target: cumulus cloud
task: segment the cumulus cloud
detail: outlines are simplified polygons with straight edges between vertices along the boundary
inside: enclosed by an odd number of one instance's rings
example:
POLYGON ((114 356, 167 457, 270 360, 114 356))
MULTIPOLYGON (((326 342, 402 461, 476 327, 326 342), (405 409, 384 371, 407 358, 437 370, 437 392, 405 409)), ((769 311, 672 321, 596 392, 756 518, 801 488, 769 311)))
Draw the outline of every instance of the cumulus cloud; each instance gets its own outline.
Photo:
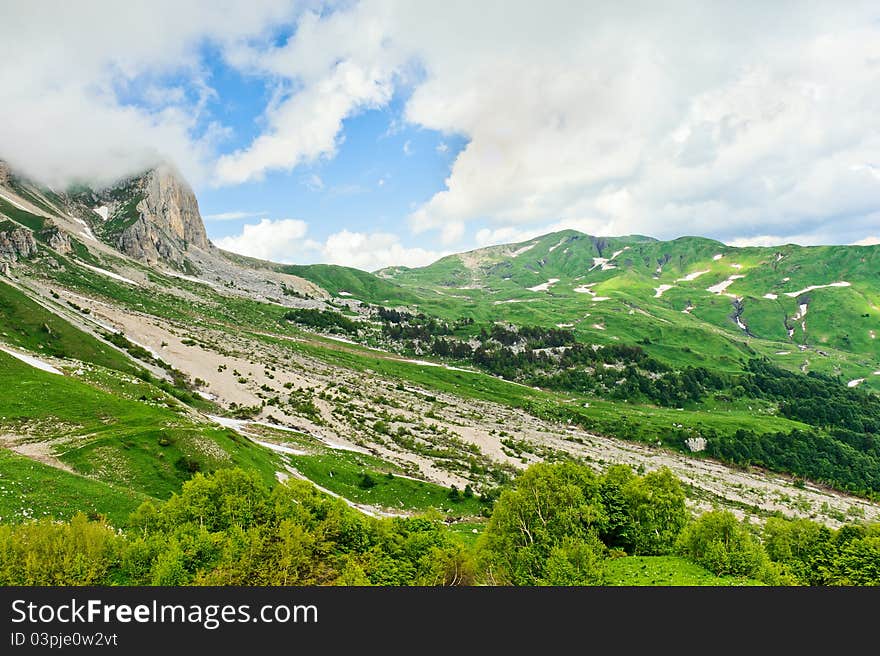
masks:
POLYGON ((264 211, 259 212, 243 211, 231 211, 213 214, 202 215, 202 218, 206 221, 231 221, 264 216, 268 213, 264 211))
POLYGON ((467 138, 442 188, 408 217, 414 232, 438 231, 443 243, 453 243, 471 223, 491 221, 499 226, 570 222, 596 234, 642 233, 665 237, 705 233, 726 240, 770 230, 784 238, 801 233, 834 233, 828 223, 865 215, 877 209, 878 177, 871 158, 880 148, 880 31, 875 5, 854 2, 844 13, 832 5, 710 5, 683 2, 677 9, 634 3, 511 2, 479 6, 465 2, 425 4, 390 0, 365 0, 324 15, 306 14, 289 42, 269 49, 243 49, 234 61, 278 76, 296 90, 267 112, 268 130, 243 150, 220 160, 220 178, 234 182, 335 154, 343 136, 343 120, 365 108, 386 105, 403 82, 412 90, 403 114, 408 123, 467 138))
POLYGON ((870 236, 852 243, 852 245, 859 246, 867 246, 880 245, 880 236, 870 236))
POLYGON ((208 85, 199 55, 199 47, 207 42, 222 45, 263 33, 268 25, 291 19, 296 6, 279 0, 232 2, 156 0, 121 4, 107 0, 78 3, 6 2, 0 24, 0 77, 3 81, 3 99, 0 103, 0 156, 21 172, 50 184, 62 185, 76 180, 107 183, 165 160, 173 161, 191 181, 205 179, 218 143, 228 132, 204 113, 206 103, 215 93, 208 85))
POLYGON ((418 247, 408 248, 402 245, 398 236, 390 233, 366 233, 344 230, 329 236, 323 244, 318 244, 316 249, 322 257, 322 261, 350 266, 368 271, 374 271, 391 265, 414 267, 425 266, 449 253, 434 251, 418 247))
POLYGON ((240 234, 226 237, 215 240, 216 245, 223 249, 245 255, 283 263, 310 261, 349 266, 367 271, 374 271, 388 266, 399 265, 413 267, 424 266, 447 254, 417 247, 404 247, 397 235, 379 232, 367 233, 344 230, 331 234, 323 241, 307 238, 309 226, 306 222, 294 219, 271 220, 263 219, 259 224, 245 225, 240 234))
POLYGON ((291 255, 300 251, 302 247, 302 241, 308 231, 308 224, 302 220, 294 219, 283 219, 277 220, 263 219, 257 224, 250 224, 243 226, 241 234, 229 236, 214 240, 215 244, 222 249, 249 256, 271 261, 288 262, 291 255))
POLYGON ((22 3, 5 10, 0 29, 0 71, 5 86, 0 108, 0 155, 44 179, 117 175, 161 157, 173 158, 190 178, 210 171, 218 183, 235 184, 333 157, 344 143, 345 120, 368 109, 386 107, 395 96, 406 98, 402 122, 466 140, 441 188, 407 217, 412 232, 432 234, 448 246, 467 237, 494 241, 493 231, 567 225, 595 234, 706 235, 727 241, 765 237, 855 242, 875 233, 880 183, 876 155, 880 150, 880 22, 876 3, 852 1, 843 12, 833 4, 681 2, 674 7, 632 2, 574 3, 564 1, 487 3, 378 0, 339 3, 225 2, 155 0, 115 10, 109 1, 70 5, 22 3), (278 90, 261 116, 262 133, 235 151, 218 155, 228 128, 211 121, 207 108, 214 96, 198 54, 204 42, 217 43, 226 63, 278 90), (293 27, 285 40, 266 30, 282 23, 293 27), (143 103, 124 102, 138 88, 143 103), (475 224, 488 231, 474 236, 475 224))

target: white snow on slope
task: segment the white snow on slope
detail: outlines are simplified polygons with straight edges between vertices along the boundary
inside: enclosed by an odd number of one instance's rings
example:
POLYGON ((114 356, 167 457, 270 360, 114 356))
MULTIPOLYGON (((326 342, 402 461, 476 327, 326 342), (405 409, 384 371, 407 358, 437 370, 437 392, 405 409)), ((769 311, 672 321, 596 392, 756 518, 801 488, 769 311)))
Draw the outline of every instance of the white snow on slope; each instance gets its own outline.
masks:
POLYGON ((83 226, 83 230, 79 233, 86 238, 96 242, 98 241, 92 232, 91 229, 87 223, 81 219, 77 218, 73 218, 76 222, 83 226))
POLYGON ((77 264, 84 267, 106 276, 132 285, 138 285, 138 283, 113 272, 97 267, 91 265, 77 260, 77 264))
POLYGON ((511 253, 511 257, 516 257, 530 250, 536 246, 538 242, 534 242, 516 250, 511 253))
POLYGON ((866 380, 863 378, 858 378, 860 379, 855 379, 848 382, 847 385, 850 389, 856 387, 866 380))
POLYGON ((736 274, 731 276, 726 280, 721 282, 706 289, 706 291, 716 294, 722 294, 735 280, 740 279, 746 276, 736 274))
POLYGON ((594 302, 598 302, 603 301, 610 300, 611 297, 603 296, 595 296, 590 299, 594 302))
POLYGON ((347 291, 339 291, 337 292, 339 296, 347 297, 352 296, 352 293, 351 293, 347 291))
POLYGON ((595 292, 590 288, 597 283, 590 283, 583 285, 579 286, 573 289, 574 292, 579 293, 585 293, 590 295, 595 296, 595 292))
POLYGON ((715 254, 712 259, 715 261, 717 261, 723 258, 723 254, 715 254))
POLYGON ((654 297, 657 298, 662 297, 663 293, 673 288, 672 285, 665 284, 661 284, 659 287, 655 288, 655 293, 654 297))
POLYGON ((109 210, 107 206, 101 206, 96 208, 93 208, 93 212, 99 216, 102 220, 107 221, 109 214, 109 210))
POLYGON ((12 198, 0 192, 0 198, 2 198, 19 209, 25 211, 29 213, 33 213, 31 209, 23 206, 12 198))
POLYGON ((763 296, 763 297, 770 300, 774 300, 778 299, 778 294, 768 293, 763 296))
POLYGON ((551 286, 557 282, 559 282, 559 278, 551 278, 546 282, 526 289, 534 292, 547 291, 549 288, 551 286))
POLYGON ((63 375, 63 372, 62 372, 51 365, 35 357, 17 352, 2 346, 0 346, 0 350, 17 359, 33 367, 46 372, 59 375, 63 375))
POLYGON ((844 281, 840 281, 823 285, 814 285, 795 292, 786 292, 785 295, 791 297, 796 297, 803 294, 817 289, 833 287, 850 287, 851 283, 844 281))
POLYGON ((563 237, 557 245, 551 246, 548 250, 548 252, 553 252, 553 251, 564 243, 567 237, 563 237))
POLYGON ((677 279, 675 282, 693 281, 702 275, 709 273, 709 270, 704 270, 700 271, 694 272, 687 275, 682 278, 677 279))

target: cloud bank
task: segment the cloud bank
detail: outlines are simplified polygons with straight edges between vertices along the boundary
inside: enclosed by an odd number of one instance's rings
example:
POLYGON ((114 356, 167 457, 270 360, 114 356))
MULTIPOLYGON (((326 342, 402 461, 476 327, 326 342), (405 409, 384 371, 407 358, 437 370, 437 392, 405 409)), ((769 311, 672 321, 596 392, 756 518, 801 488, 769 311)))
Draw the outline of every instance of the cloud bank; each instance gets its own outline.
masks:
MULTIPOLYGON (((412 3, 399 0, 297 4, 274 2, 163 2, 125 6, 97 2, 71 7, 20 3, 0 23, 0 71, 4 80, 4 102, 0 104, 0 151, 28 172, 59 181, 74 175, 105 177, 160 155, 174 159, 188 175, 208 176, 217 184, 237 184, 333 157, 344 144, 346 119, 368 109, 386 107, 397 92, 407 97, 404 119, 412 125, 464 137, 468 144, 457 154, 442 188, 406 217, 411 232, 447 245, 492 241, 503 234, 522 235, 564 224, 595 234, 708 235, 725 241, 774 239, 853 243, 876 233, 880 193, 880 13, 875 2, 851 2, 843 12, 836 3, 680 3, 599 2, 412 3), (250 142, 226 153, 222 146, 226 128, 204 117, 212 97, 198 54, 203 43, 215 43, 227 64, 277 89, 262 118, 263 131, 250 142), (125 103, 125 87, 156 79, 155 89, 141 90, 141 103, 125 103), (288 39, 267 38, 267 29, 285 22, 295 26, 288 39), (184 79, 161 83, 169 71, 184 79)), ((392 242, 375 248, 394 253, 392 242)))

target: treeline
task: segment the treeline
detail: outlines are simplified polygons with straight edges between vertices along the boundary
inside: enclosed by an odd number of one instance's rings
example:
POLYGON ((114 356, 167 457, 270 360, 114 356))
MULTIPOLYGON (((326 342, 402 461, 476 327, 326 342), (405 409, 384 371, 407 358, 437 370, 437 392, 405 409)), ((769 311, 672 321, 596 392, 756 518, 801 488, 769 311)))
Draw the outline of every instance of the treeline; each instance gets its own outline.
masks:
POLYGON ((534 464, 497 498, 486 528, 474 547, 465 547, 441 521, 429 517, 381 519, 369 518, 318 491, 307 482, 292 480, 270 489, 256 477, 239 470, 221 470, 209 476, 198 474, 167 502, 145 502, 122 531, 80 514, 67 523, 44 520, 0 528, 0 585, 603 585, 608 560, 627 555, 680 555, 720 575, 746 577, 774 585, 879 585, 880 577, 880 525, 849 524, 836 531, 809 521, 770 518, 762 528, 738 521, 730 512, 715 511, 691 518, 680 482, 666 469, 639 476, 626 466, 611 466, 603 476, 574 463, 534 464))
POLYGON ((342 333, 357 337, 359 330, 359 324, 338 312, 329 310, 309 309, 294 309, 286 312, 281 317, 282 321, 294 322, 312 328, 333 333, 342 333))

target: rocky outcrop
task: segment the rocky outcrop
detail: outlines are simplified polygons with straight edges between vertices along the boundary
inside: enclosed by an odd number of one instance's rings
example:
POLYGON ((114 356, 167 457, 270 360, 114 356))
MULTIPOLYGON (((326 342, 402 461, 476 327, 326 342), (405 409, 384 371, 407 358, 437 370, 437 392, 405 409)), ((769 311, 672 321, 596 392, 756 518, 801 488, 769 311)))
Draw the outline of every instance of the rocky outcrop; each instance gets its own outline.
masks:
POLYGON ((31 231, 23 227, 19 228, 0 227, 0 261, 11 262, 15 262, 21 259, 27 259, 33 256, 37 253, 37 244, 31 231))
POLYGON ((122 227, 114 236, 114 246, 128 255, 149 263, 154 263, 160 260, 182 267, 188 250, 192 247, 208 250, 213 248, 207 237, 195 195, 187 183, 169 166, 163 165, 126 184, 129 193, 137 202, 133 208, 129 208, 130 216, 113 219, 117 224, 122 223, 122 227))
POLYGON ((11 172, 6 162, 0 159, 0 185, 4 185, 8 183, 11 176, 11 172))
POLYGON ((66 232, 62 231, 58 226, 48 221, 45 226, 40 232, 40 239, 46 243, 51 248, 60 254, 66 254, 72 251, 72 247, 69 236, 66 232))

